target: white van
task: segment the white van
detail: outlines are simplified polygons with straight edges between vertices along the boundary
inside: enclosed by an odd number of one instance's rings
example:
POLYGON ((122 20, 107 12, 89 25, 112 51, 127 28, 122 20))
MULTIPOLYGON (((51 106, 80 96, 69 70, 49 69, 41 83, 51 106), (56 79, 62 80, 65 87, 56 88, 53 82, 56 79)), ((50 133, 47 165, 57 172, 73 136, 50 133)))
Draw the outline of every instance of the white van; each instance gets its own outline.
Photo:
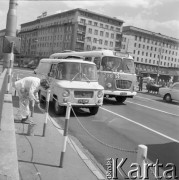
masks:
MULTIPOLYGON (((85 61, 82 59, 71 58, 64 59, 42 59, 39 64, 36 70, 37 76, 41 78, 47 78, 50 82, 50 88, 51 92, 50 101, 53 101, 54 106, 54 110, 56 114, 61 114, 65 112, 65 106, 67 106, 67 102, 70 102, 72 106, 82 107, 85 108, 89 108, 90 114, 94 115, 98 112, 99 106, 102 106, 103 102, 104 88, 98 83, 97 74, 97 69, 95 63, 85 61)), ((40 90, 40 98, 46 97, 46 91, 42 87, 40 90)))

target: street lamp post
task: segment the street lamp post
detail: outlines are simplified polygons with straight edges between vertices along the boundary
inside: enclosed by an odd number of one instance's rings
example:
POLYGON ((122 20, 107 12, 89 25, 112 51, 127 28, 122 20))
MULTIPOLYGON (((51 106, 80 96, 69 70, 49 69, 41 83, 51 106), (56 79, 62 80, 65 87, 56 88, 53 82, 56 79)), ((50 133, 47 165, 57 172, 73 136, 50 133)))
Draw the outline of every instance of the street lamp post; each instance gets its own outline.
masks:
POLYGON ((157 72, 156 84, 158 84, 159 76, 159 72, 161 59, 162 49, 162 44, 159 51, 158 61, 157 72))

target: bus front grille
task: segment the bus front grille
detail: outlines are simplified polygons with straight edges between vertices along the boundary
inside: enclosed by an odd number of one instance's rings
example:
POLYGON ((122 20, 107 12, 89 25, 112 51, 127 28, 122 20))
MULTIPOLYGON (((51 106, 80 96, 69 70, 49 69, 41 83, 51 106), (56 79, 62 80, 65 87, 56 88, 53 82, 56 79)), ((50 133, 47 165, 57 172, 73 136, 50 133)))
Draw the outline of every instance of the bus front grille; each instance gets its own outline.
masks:
POLYGON ((93 91, 74 91, 74 97, 77 98, 92 98, 93 96, 93 91))
POLYGON ((128 80, 116 80, 116 88, 121 89, 130 89, 132 82, 128 80))

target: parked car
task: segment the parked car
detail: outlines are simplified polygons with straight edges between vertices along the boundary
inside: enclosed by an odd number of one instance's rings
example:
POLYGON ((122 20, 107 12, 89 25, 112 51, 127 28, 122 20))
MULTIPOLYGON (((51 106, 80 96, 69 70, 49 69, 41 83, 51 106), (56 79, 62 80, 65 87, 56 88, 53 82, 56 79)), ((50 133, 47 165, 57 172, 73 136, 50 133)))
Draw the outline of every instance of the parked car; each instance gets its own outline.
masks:
POLYGON ((175 83, 169 87, 163 87, 159 89, 159 94, 163 97, 163 101, 164 100, 167 102, 171 102, 173 100, 179 101, 179 82, 177 82, 175 83))

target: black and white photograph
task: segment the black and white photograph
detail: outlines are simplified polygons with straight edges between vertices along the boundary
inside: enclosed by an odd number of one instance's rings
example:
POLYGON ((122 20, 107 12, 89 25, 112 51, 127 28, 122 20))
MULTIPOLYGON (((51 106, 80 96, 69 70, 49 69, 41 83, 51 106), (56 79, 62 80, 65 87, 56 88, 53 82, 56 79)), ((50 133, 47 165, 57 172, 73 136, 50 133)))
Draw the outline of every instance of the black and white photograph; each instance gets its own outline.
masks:
POLYGON ((179 0, 0 0, 0 134, 0 180, 128 180, 179 180, 179 0))

